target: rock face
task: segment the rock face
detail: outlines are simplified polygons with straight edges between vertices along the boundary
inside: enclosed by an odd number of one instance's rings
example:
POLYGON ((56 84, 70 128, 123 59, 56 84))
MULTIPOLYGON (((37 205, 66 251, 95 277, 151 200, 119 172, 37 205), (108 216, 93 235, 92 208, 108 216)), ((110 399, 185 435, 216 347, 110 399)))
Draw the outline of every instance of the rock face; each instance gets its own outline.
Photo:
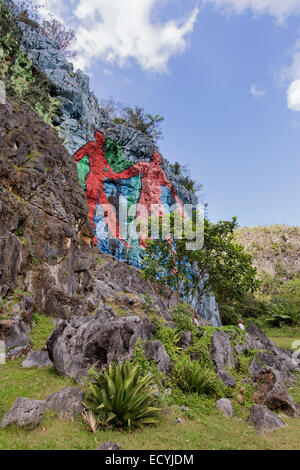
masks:
POLYGON ((259 371, 256 375, 254 379, 257 388, 257 392, 254 394, 253 398, 256 403, 265 405, 272 410, 281 410, 289 416, 296 417, 297 413, 296 407, 292 398, 289 394, 283 382, 279 373, 270 368, 266 368, 259 371))
POLYGON ((158 370, 163 371, 161 372, 167 373, 170 371, 171 367, 171 362, 169 357, 163 345, 158 341, 147 341, 144 345, 145 356, 147 360, 152 360, 156 362, 158 370))
POLYGON ((46 400, 46 406, 56 412, 59 416, 64 417, 68 419, 72 419, 73 414, 79 414, 83 411, 84 407, 82 403, 84 399, 84 395, 82 391, 79 387, 73 388, 69 387, 61 390, 49 396, 46 400))
MULTIPOLYGON (((105 309, 101 308, 93 317, 87 318, 73 318, 70 322, 60 321, 47 342, 47 346, 50 358, 59 374, 71 377, 78 381, 84 376, 92 365, 99 369, 114 360, 124 360, 132 358, 134 346, 138 338, 148 341, 152 338, 155 330, 154 326, 149 320, 142 320, 138 317, 132 317, 120 318, 105 309)), ((160 355, 158 350, 156 357, 158 361, 162 361, 166 359, 164 355, 160 355)))
POLYGON ((221 370, 217 373, 216 377, 221 380, 227 387, 234 388, 236 387, 236 382, 234 378, 227 372, 223 370, 221 370))
MULTIPOLYGON (((78 183, 76 167, 54 130, 46 124, 26 106, 6 103, 0 107, 0 295, 4 296, 16 289, 27 290, 32 294, 34 311, 66 319, 73 314, 86 314, 88 309, 79 294, 87 288, 90 281, 89 269, 94 262, 90 245, 92 238, 92 228, 87 217, 87 205, 85 196, 78 183)), ((19 331, 18 335, 27 333, 19 331)))
POLYGON ((250 409, 249 423, 253 425, 258 433, 263 434, 271 430, 281 427, 285 426, 285 423, 275 414, 270 412, 270 411, 266 406, 262 405, 253 405, 250 409))
POLYGON ((234 366, 234 359, 233 352, 231 344, 231 338, 229 333, 222 331, 214 331, 211 344, 210 353, 211 358, 215 366, 216 372, 224 371, 227 366, 232 367, 234 366))
POLYGON ((230 400, 225 398, 222 398, 216 402, 216 408, 222 412, 225 415, 229 417, 233 417, 234 415, 234 411, 233 406, 230 400))
POLYGON ((45 401, 35 400, 31 400, 27 398, 17 398, 13 406, 7 414, 3 418, 2 423, 2 427, 4 428, 12 424, 16 424, 22 427, 27 427, 28 429, 32 429, 38 425, 42 420, 44 416, 46 405, 45 401))
POLYGON ((22 367, 25 368, 30 368, 35 367, 39 368, 52 367, 53 365, 49 358, 48 352, 43 350, 41 351, 33 351, 28 354, 26 358, 22 363, 22 367))

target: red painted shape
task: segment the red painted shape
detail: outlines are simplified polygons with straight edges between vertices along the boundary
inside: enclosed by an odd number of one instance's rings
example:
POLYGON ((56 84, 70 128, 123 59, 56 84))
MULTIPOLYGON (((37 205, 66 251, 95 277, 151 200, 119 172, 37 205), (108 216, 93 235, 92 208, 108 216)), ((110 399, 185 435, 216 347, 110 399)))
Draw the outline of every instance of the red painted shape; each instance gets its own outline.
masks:
MULTIPOLYGON (((162 190, 162 185, 169 188, 182 213, 182 204, 173 187, 166 177, 161 167, 162 158, 157 151, 153 152, 150 162, 140 162, 119 173, 114 173, 107 161, 102 147, 105 142, 105 138, 100 132, 96 131, 95 136, 95 140, 86 144, 75 153, 74 158, 76 163, 86 156, 89 156, 90 168, 90 172, 86 180, 86 194, 88 199, 89 209, 89 216, 95 230, 94 217, 97 203, 104 204, 110 204, 104 191, 103 184, 106 177, 113 180, 122 179, 127 179, 141 174, 141 191, 138 203, 143 207, 143 213, 137 211, 136 218, 136 224, 143 220, 151 215, 164 215, 165 213, 161 200, 162 190), (159 208, 157 214, 151 214, 151 207, 156 204, 159 208)), ((109 228, 112 234, 116 226, 116 235, 119 239, 119 226, 117 220, 112 220, 112 216, 106 218, 109 228)), ((146 246, 146 238, 140 234, 140 244, 144 249, 146 246)), ((125 240, 120 239, 127 248, 128 246, 125 240)), ((97 244, 96 237, 93 241, 97 244)))
MULTIPOLYGON (((86 179, 86 192, 89 208, 89 217, 95 230, 94 217, 97 203, 109 205, 109 202, 104 191, 103 185, 105 178, 114 179, 119 179, 118 174, 113 172, 105 157, 105 154, 102 148, 106 138, 100 132, 96 131, 95 134, 95 141, 89 142, 79 149, 74 155, 74 159, 77 164, 84 156, 89 156, 90 172, 86 179)), ((109 229, 113 234, 116 227, 116 235, 119 239, 119 226, 117 220, 112 221, 110 217, 107 217, 107 221, 109 229)), ((94 236, 94 244, 97 245, 97 240, 94 236)), ((125 240, 121 240, 127 247, 128 245, 125 240)))

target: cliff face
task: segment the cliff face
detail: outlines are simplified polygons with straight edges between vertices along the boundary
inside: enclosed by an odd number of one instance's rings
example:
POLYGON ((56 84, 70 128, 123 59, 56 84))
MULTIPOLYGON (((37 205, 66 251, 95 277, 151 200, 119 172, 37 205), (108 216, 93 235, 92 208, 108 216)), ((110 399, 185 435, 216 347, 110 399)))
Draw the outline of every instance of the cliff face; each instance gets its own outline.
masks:
MULTIPOLYGON (((113 122, 99 108, 97 100, 89 88, 89 79, 80 71, 74 72, 73 67, 60 52, 57 45, 48 40, 39 30, 24 23, 16 23, 4 2, 0 0, 1 17, 0 51, 1 57, 0 78, 5 82, 8 100, 0 109, 0 189, 1 193, 0 224, 0 295, 5 295, 17 288, 24 289, 34 294, 36 311, 63 317, 75 314, 85 314, 96 306, 97 296, 93 298, 95 257, 93 250, 94 243, 103 251, 136 266, 140 266, 143 250, 143 241, 136 229, 134 239, 124 242, 118 230, 120 218, 119 199, 125 200, 129 208, 138 202, 145 204, 150 216, 150 205, 157 202, 166 213, 173 204, 196 203, 194 195, 185 188, 181 177, 176 175, 168 161, 159 155, 153 141, 140 132, 113 122), (117 236, 112 240, 106 238, 113 225, 117 225, 117 236), (108 218, 105 208, 107 202, 116 210, 108 218), (92 295, 93 299, 90 303, 82 300, 85 295, 92 295)), ((220 324, 218 309, 213 296, 204 299, 199 313, 214 324, 220 324)), ((126 221, 139 221, 135 211, 126 221)))
POLYGON ((284 280, 288 280, 296 275, 300 276, 300 228, 281 225, 274 225, 272 226, 261 226, 249 228, 247 227, 237 230, 235 234, 235 239, 244 246, 244 247, 251 255, 255 265, 259 272, 266 272, 273 276, 278 276, 284 280))

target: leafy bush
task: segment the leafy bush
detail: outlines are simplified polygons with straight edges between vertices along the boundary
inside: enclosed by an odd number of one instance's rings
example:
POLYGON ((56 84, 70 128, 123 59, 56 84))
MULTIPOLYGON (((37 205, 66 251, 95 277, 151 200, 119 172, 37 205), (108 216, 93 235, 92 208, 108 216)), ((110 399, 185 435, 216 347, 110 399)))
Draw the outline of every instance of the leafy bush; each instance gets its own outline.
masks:
POLYGON ((157 391, 153 388, 149 388, 153 385, 152 377, 148 374, 144 376, 140 375, 139 367, 134 365, 128 362, 110 364, 108 370, 104 370, 98 374, 95 375, 87 386, 84 405, 89 409, 98 414, 104 425, 110 423, 119 426, 139 425, 156 423, 159 409, 154 406, 155 402, 154 393, 157 391))
POLYGON ((279 326, 286 324, 290 324, 293 326, 298 326, 300 323, 300 313, 299 306, 295 303, 289 302, 282 299, 272 301, 269 308, 269 313, 267 317, 266 316, 266 321, 273 326, 279 326))
POLYGON ((182 368, 182 372, 181 387, 188 392, 197 392, 198 394, 211 396, 212 395, 218 395, 220 390, 220 386, 219 382, 216 378, 215 372, 208 368, 201 366, 199 363, 191 361, 187 361, 185 365, 182 368))
POLYGON ((182 303, 184 304, 179 304, 175 307, 174 308, 171 313, 172 320, 176 323, 177 326, 180 331, 191 331, 193 327, 193 323, 192 319, 193 313, 191 309, 187 303, 182 303))

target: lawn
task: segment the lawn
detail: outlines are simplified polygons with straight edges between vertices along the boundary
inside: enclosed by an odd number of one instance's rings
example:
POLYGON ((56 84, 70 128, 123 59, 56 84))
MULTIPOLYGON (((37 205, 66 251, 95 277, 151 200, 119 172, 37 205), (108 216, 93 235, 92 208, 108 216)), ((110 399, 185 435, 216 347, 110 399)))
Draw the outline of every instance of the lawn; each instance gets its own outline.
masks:
MULTIPOLYGON (((47 412, 42 424, 32 431, 27 431, 14 426, 0 431, 0 449, 18 449, 45 450, 74 449, 95 450, 99 444, 108 440, 119 442, 124 449, 131 450, 189 450, 212 449, 225 450, 254 449, 300 449, 300 419, 284 418, 287 426, 261 437, 248 424, 246 419, 238 418, 226 418, 217 413, 209 415, 203 411, 193 419, 188 419, 186 415, 175 406, 165 411, 158 425, 135 430, 121 431, 112 429, 100 430, 94 434, 87 430, 86 426, 80 417, 76 418, 71 422, 58 418, 51 412, 47 412), (183 421, 180 425, 176 423, 176 417, 181 417, 183 421)), ((77 386, 74 382, 67 378, 58 376, 53 368, 39 369, 21 369, 22 358, 0 366, 0 420, 10 408, 17 397, 26 397, 34 399, 42 399, 65 386, 77 386)), ((51 320, 43 320, 37 316, 35 325, 32 330, 32 337, 34 349, 38 349, 43 346, 53 327, 51 320)), ((300 375, 291 392, 296 402, 300 405, 300 375)))

